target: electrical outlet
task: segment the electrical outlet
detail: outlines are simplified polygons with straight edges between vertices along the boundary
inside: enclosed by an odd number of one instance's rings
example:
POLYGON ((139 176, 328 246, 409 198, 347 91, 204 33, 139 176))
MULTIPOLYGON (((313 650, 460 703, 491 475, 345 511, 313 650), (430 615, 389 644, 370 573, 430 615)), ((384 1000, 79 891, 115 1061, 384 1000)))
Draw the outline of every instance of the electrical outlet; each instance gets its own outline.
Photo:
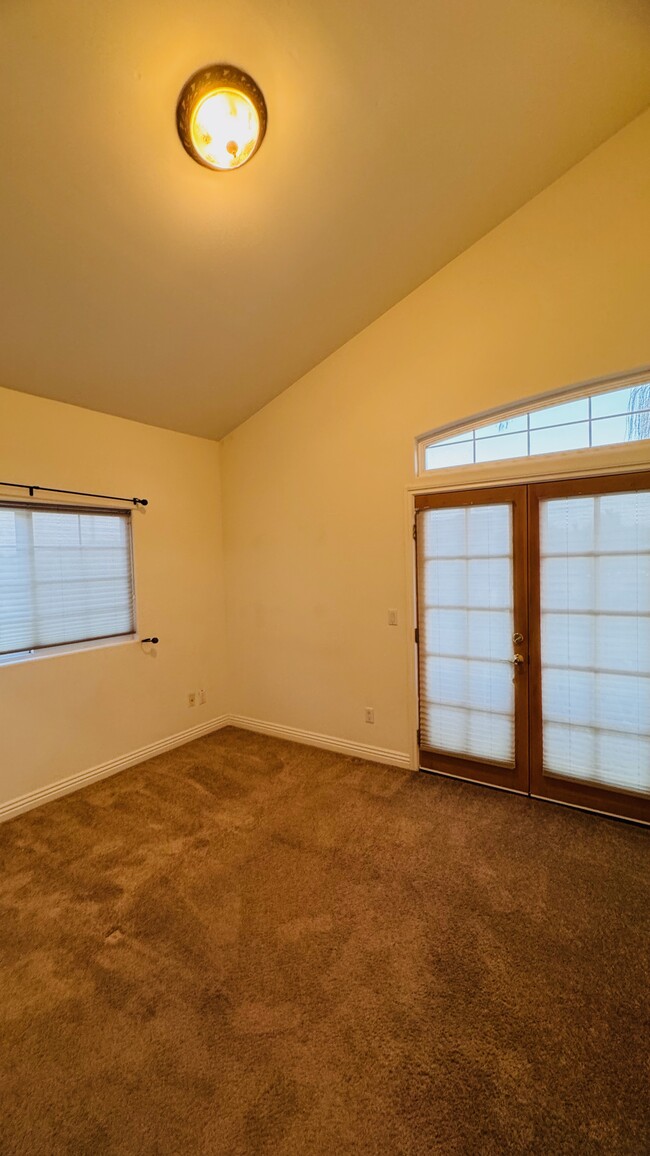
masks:
POLYGON ((368 706, 365 710, 365 722, 373 725, 375 720, 374 715, 374 708, 368 706))
POLYGON ((200 689, 197 693, 197 701, 198 705, 204 705, 207 701, 207 697, 205 689, 200 689))
POLYGON ((194 707, 197 701, 197 697, 195 692, 190 692, 187 697, 187 701, 188 707, 194 707))

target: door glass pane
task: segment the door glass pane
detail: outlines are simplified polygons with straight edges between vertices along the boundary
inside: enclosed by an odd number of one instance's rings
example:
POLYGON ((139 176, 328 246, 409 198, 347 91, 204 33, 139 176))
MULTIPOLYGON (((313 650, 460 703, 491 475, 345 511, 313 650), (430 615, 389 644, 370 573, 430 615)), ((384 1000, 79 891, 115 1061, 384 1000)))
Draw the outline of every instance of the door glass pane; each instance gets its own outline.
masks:
POLYGON ((513 608, 512 509, 509 504, 424 510, 418 519, 418 550, 420 626, 420 722, 422 747, 514 767, 514 691, 512 659, 513 608))
POLYGON ((544 501, 540 504, 543 746, 545 773, 650 796, 650 492, 632 492, 544 501))

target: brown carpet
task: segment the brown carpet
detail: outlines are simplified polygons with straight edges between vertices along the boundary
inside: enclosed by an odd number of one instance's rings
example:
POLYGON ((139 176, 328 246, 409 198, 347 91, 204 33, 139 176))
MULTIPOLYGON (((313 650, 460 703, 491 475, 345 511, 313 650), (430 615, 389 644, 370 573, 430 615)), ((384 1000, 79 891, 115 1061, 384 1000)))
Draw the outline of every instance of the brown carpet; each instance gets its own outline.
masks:
POLYGON ((0 828, 0 1043, 2 1051, 0 1150, 3 1156, 166 1156, 170 1154, 363 1154, 646 1153, 649 1148, 647 994, 650 841, 640 828, 441 778, 396 770, 228 728, 14 820, 0 828))

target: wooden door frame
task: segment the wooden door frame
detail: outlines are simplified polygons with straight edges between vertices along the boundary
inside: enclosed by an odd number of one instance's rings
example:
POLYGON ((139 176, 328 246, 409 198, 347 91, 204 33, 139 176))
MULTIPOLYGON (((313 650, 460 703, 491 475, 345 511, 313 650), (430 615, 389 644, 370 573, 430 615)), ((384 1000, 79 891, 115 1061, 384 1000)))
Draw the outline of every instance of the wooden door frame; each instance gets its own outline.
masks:
POLYGON ((650 823, 650 799, 613 788, 607 788, 544 773, 543 763, 541 629, 539 505, 541 501, 554 498, 589 496, 611 493, 623 493, 641 489, 650 491, 650 471, 576 479, 561 479, 528 485, 529 565, 529 593, 530 667, 529 690, 530 718, 530 793, 532 797, 561 803, 622 818, 650 823))
MULTIPOLYGON (((422 748, 418 741, 418 764, 421 769, 435 771, 448 775, 525 794, 529 794, 529 737, 528 677, 530 668, 528 645, 529 634, 527 620, 528 614, 527 501, 525 484, 449 492, 417 494, 414 501, 415 527, 415 606, 417 631, 420 623, 419 608, 417 549, 417 516, 422 510, 485 505, 508 504, 512 505, 514 630, 524 634, 524 650, 525 662, 522 668, 513 667, 515 682, 515 763, 513 768, 465 756, 459 756, 443 751, 435 751, 422 748)), ((419 727, 420 707, 419 662, 416 686, 419 727)), ((419 634, 415 643, 419 648, 419 634)))
MULTIPOLYGON (((543 774, 541 656, 539 503, 546 498, 650 490, 650 470, 632 470, 628 468, 612 473, 546 478, 452 489, 409 489, 407 496, 410 511, 409 526, 417 526, 417 513, 425 509, 512 501, 512 492, 523 493, 526 505, 526 520, 515 518, 516 508, 513 502, 513 566, 516 554, 526 559, 525 576, 527 611, 528 648, 526 656, 527 684, 527 730, 528 740, 526 783, 513 786, 513 772, 496 765, 451 755, 446 752, 424 752, 415 742, 412 765, 419 768, 527 795, 534 798, 627 820, 650 824, 650 800, 622 791, 543 774)), ((419 613, 418 590, 417 543, 412 541, 409 528, 409 543, 413 560, 413 619, 417 627, 419 613)), ((419 725, 419 678, 416 646, 413 668, 413 709, 419 725)), ((515 602, 515 629, 519 629, 520 606, 515 602)))

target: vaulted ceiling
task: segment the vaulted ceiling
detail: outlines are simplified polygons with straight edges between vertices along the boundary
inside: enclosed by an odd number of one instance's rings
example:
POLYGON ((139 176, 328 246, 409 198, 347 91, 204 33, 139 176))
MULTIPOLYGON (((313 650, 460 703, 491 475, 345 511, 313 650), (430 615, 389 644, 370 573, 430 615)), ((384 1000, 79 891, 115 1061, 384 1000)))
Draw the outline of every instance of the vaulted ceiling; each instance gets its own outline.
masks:
POLYGON ((0 234, 0 385, 214 438, 241 422, 627 123, 650 103, 650 4, 645 0, 427 0, 185 0, 5 0, 0 9, 0 234), (264 92, 270 117, 266 140, 250 164, 233 173, 213 173, 194 164, 180 146, 174 120, 178 92, 195 68, 223 60, 250 72, 264 92))

